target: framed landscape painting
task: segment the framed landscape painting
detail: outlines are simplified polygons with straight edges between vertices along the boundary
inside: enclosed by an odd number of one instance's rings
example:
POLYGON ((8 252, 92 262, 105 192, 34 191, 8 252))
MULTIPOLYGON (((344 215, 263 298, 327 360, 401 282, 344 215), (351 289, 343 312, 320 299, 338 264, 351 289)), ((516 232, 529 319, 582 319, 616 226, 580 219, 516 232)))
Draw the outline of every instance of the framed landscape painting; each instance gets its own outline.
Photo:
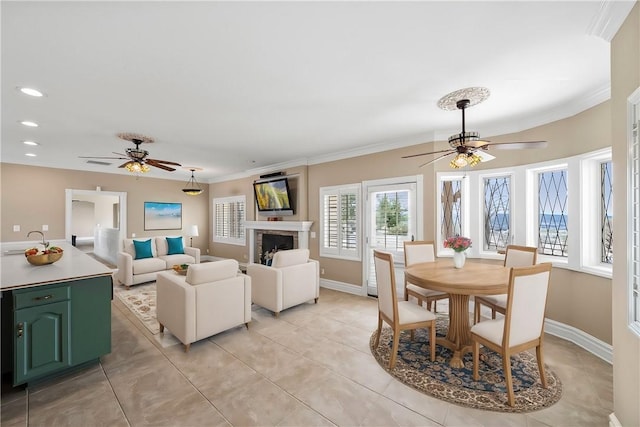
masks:
POLYGON ((144 230, 177 230, 182 229, 182 203, 144 202, 144 230))

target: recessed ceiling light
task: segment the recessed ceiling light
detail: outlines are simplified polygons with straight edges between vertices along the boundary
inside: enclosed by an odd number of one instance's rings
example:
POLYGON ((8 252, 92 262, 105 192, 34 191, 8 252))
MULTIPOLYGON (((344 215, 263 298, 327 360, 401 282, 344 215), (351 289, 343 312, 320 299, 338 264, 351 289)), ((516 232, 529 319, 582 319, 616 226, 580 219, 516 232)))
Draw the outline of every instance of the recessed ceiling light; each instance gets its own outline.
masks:
POLYGON ((26 153, 25 156, 34 157, 38 156, 37 155, 33 153, 26 153))
POLYGON ((31 121, 21 121, 19 122, 25 126, 32 127, 36 127, 40 126, 36 123, 31 121))
POLYGON ((40 144, 34 141, 32 141, 26 140, 28 141, 23 141, 23 144, 31 146, 37 146, 40 144))
POLYGON ((44 94, 38 90, 33 88, 25 87, 20 87, 19 90, 23 93, 30 96, 37 97, 42 97, 44 94))

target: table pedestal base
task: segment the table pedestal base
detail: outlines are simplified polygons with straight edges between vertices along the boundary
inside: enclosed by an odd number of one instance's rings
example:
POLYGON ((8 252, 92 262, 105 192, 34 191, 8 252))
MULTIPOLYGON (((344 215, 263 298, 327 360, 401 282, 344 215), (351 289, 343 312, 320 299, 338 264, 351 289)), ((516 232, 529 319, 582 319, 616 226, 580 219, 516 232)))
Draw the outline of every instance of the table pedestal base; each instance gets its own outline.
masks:
POLYGON ((469 295, 450 294, 449 319, 449 326, 447 334, 445 338, 438 338, 436 343, 453 351, 453 355, 449 363, 452 368, 462 368, 464 365, 462 358, 467 352, 472 351, 472 346, 469 321, 469 295))

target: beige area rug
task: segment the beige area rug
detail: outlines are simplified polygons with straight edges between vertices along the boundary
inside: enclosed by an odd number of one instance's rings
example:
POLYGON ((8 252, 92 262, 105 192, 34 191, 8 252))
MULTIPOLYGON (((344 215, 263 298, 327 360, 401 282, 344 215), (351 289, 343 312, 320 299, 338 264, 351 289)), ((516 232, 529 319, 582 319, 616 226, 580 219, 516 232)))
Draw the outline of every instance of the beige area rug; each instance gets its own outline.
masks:
POLYGON ((156 316, 156 284, 155 282, 133 286, 128 289, 124 286, 114 282, 114 293, 119 299, 144 325, 153 335, 159 333, 159 327, 156 316))

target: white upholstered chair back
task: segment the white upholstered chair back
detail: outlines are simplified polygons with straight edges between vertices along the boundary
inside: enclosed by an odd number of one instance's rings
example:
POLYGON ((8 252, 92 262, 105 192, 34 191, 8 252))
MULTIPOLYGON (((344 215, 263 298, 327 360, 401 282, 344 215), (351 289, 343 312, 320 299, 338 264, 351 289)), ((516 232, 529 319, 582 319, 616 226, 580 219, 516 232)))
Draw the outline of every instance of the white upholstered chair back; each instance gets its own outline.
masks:
POLYGON ((404 252, 405 268, 418 263, 429 262, 434 262, 435 258, 434 241, 417 241, 407 242, 404 242, 404 252))
POLYGON ((390 319, 395 320, 394 313, 397 303, 397 299, 395 287, 395 274, 393 264, 393 258, 390 253, 378 251, 374 251, 375 274, 378 293, 378 300, 379 310, 390 319))
POLYGON ((525 246, 509 245, 506 249, 504 265, 506 267, 515 267, 530 266, 536 264, 537 258, 537 248, 525 246))
POLYGON ((550 262, 529 267, 517 267, 512 269, 509 288, 505 326, 505 337, 508 330, 508 342, 502 343, 508 347, 513 347, 537 339, 543 332, 543 327, 551 267, 550 262))

